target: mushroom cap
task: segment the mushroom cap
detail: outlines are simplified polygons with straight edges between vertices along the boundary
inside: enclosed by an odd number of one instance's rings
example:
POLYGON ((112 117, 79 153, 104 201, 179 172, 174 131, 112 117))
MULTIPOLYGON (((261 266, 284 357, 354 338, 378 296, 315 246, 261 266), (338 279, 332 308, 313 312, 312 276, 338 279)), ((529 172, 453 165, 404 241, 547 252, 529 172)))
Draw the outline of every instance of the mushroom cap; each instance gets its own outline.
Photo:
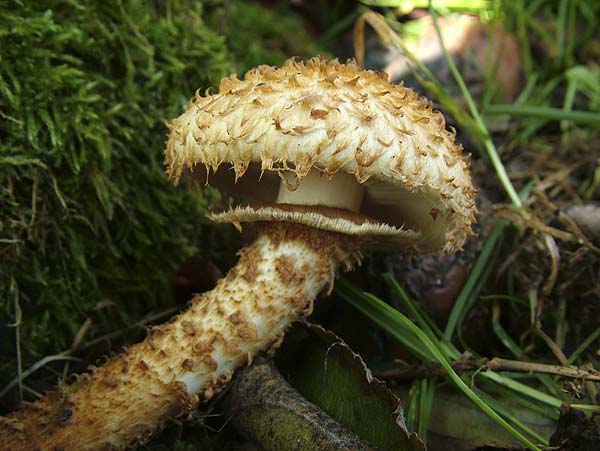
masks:
MULTIPOLYGON (((169 123, 170 133, 165 154, 168 174, 176 180, 186 171, 206 177, 207 182, 262 204, 270 204, 268 211, 256 206, 236 208, 212 218, 236 223, 263 220, 286 220, 285 208, 274 213, 278 182, 290 184, 284 173, 294 173, 298 184, 313 168, 329 179, 340 171, 351 174, 366 188, 361 208, 363 232, 353 232, 351 228, 339 230, 345 233, 380 235, 373 242, 387 245, 396 242, 400 247, 423 253, 444 247, 448 253, 460 249, 475 222, 475 191, 470 177, 469 158, 462 155, 462 147, 454 142, 455 132, 446 130, 444 115, 432 109, 429 101, 405 86, 390 84, 385 73, 361 69, 352 59, 345 64, 316 57, 304 63, 290 58, 280 68, 263 65, 246 72, 243 81, 232 75, 221 80, 218 93, 201 96, 197 91, 183 114, 169 123)), ((298 211, 294 209, 297 222, 298 211)))

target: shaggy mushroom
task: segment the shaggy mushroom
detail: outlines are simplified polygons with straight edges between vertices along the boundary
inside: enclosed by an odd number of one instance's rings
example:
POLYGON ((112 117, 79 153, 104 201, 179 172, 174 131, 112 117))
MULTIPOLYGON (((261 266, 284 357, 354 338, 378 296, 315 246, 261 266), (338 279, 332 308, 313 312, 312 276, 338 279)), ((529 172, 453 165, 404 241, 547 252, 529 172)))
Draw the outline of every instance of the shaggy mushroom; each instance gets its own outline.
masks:
POLYGON ((210 213, 215 222, 255 223, 256 241, 240 251, 239 263, 210 292, 194 296, 188 309, 166 324, 151 328, 147 339, 77 378, 76 382, 18 410, 0 421, 0 434, 6 438, 1 449, 96 449, 106 447, 124 448, 143 441, 170 418, 187 413, 201 399, 209 399, 227 383, 236 367, 247 364, 257 352, 275 350, 290 323, 310 313, 316 296, 331 291, 336 272, 359 263, 363 251, 375 248, 425 252, 444 248, 449 252, 459 250, 474 223, 474 194, 467 161, 445 127, 444 117, 410 89, 388 83, 385 73, 361 70, 356 64, 314 58, 303 64, 291 58, 280 68, 261 66, 248 72, 242 81, 233 76, 221 80, 218 94, 194 97, 183 114, 172 122, 165 158, 169 174, 177 180, 184 172, 248 201, 223 212, 210 213))

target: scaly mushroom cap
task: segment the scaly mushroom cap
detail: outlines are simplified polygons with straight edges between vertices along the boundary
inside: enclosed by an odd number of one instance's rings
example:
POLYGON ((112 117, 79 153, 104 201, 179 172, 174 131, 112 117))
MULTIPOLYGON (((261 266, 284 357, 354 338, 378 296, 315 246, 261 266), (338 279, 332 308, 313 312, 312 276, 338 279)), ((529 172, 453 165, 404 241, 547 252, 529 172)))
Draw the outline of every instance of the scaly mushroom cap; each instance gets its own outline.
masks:
POLYGON ((176 179, 189 170, 222 188, 258 203, 213 215, 213 219, 235 223, 262 220, 290 220, 348 233, 374 235, 378 244, 396 242, 401 246, 419 252, 435 250, 444 247, 449 253, 461 248, 475 221, 475 191, 470 178, 468 158, 462 155, 462 148, 454 142, 454 132, 446 131, 444 115, 433 110, 428 100, 405 87, 388 83, 386 73, 362 70, 353 60, 345 64, 313 57, 305 63, 289 58, 280 69, 263 65, 249 71, 241 81, 234 75, 221 80, 217 94, 202 96, 197 92, 182 115, 171 122, 166 154, 169 175, 176 179), (350 174, 366 188, 359 212, 339 215, 333 208, 323 215, 318 209, 311 210, 312 220, 304 219, 297 209, 275 204, 279 182, 292 191, 315 169, 325 178, 331 179, 344 172, 350 174))

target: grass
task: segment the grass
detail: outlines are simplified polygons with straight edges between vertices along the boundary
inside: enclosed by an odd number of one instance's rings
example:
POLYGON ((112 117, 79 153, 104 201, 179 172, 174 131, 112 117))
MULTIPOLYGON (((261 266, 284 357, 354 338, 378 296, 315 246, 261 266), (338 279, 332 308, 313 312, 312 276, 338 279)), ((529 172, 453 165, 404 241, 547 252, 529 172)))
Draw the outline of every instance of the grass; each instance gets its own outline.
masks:
MULTIPOLYGON (((336 289, 337 293, 408 348, 415 348, 414 339, 418 341, 417 349, 424 346, 428 354, 416 353, 426 363, 435 360, 447 371, 448 376, 455 385, 459 389, 483 411, 497 422, 503 428, 531 450, 540 450, 530 439, 500 416, 491 406, 480 398, 451 367, 449 357, 454 357, 457 351, 453 349, 449 351, 439 344, 439 339, 424 321, 418 321, 419 326, 415 325, 409 318, 370 293, 365 293, 343 280, 339 280, 336 289), (413 340, 407 340, 405 336, 414 336, 413 340)), ((426 429, 418 428, 422 437, 426 437, 426 429)), ((427 411, 420 410, 420 415, 426 415, 427 411)), ((520 425, 521 429, 527 429, 524 425, 520 425)), ((420 419, 427 425, 427 420, 420 419)), ((430 402, 426 404, 430 408, 430 402)), ((433 389, 429 386, 428 391, 433 389)))
MULTIPOLYGON (((449 380, 484 412, 529 449, 536 450, 540 449, 532 440, 541 445, 548 445, 546 439, 517 419, 505 401, 523 404, 523 396, 530 401, 524 401, 529 409, 537 411, 556 420, 558 410, 564 401, 557 397, 523 383, 506 373, 487 371, 478 373, 476 378, 485 380, 482 386, 488 386, 489 390, 473 389, 467 384, 468 378, 457 374, 450 363, 457 360, 464 354, 445 338, 429 318, 400 286, 390 274, 383 274, 386 280, 397 293, 411 315, 415 318, 415 322, 371 293, 363 292, 344 279, 339 280, 335 289, 337 294, 364 314, 408 349, 426 365, 436 362, 446 370, 449 380), (503 398, 496 398, 487 391, 498 392, 498 386, 508 389, 503 398)), ((418 382, 419 401, 409 403, 409 409, 417 404, 419 421, 417 430, 421 437, 425 437, 435 384, 434 380, 418 382)), ((586 411, 598 411, 598 406, 586 404, 574 404, 575 408, 586 411)), ((596 332, 583 345, 588 345, 600 332, 596 332)), ((514 354, 521 354, 519 348, 513 345, 514 354)), ((408 417, 413 418, 415 413, 409 412, 408 417)), ((547 380, 547 384, 556 384, 551 380, 547 380)), ((455 311, 461 309, 455 305, 455 311)))
POLYGON ((481 277, 485 270, 489 265, 490 256, 498 243, 502 238, 504 232, 508 225, 507 221, 499 221, 490 235, 476 261, 465 284, 465 286, 457 298, 454 305, 444 331, 444 336, 446 340, 451 340, 459 324, 465 317, 467 310, 469 301, 472 297, 475 291, 475 287, 485 282, 485 279, 481 277))
MULTIPOLYGON (((414 74, 421 83, 473 138, 480 146, 482 157, 496 175, 499 184, 514 207, 521 209, 539 180, 534 176, 518 195, 487 125, 489 119, 506 115, 518 124, 501 141, 502 145, 527 142, 551 122, 559 122, 561 139, 567 141, 576 127, 579 133, 593 134, 600 124, 600 85, 597 68, 584 64, 574 50, 583 44, 575 31, 577 27, 585 29, 584 35, 589 37, 589 31, 598 25, 598 16, 586 2, 561 0, 555 10, 543 2, 489 2, 487 11, 477 10, 482 17, 494 16, 515 32, 520 42, 525 80, 520 94, 512 104, 495 103, 488 96, 478 105, 471 95, 452 57, 442 44, 445 59, 467 110, 463 109, 428 68, 409 52, 398 32, 402 27, 392 12, 383 10, 381 15, 369 10, 364 12, 354 37, 362 40, 366 23, 372 26, 384 43, 397 48, 412 61, 414 74), (554 54, 551 68, 538 65, 531 39, 542 39, 554 54), (540 17, 555 26, 547 27, 540 24, 540 17)), ((506 292, 490 296, 481 296, 493 268, 497 266, 500 246, 504 237, 516 225, 500 219, 488 236, 453 307, 442 332, 389 273, 382 276, 401 300, 408 316, 395 309, 373 294, 361 290, 343 279, 336 285, 336 293, 372 320, 407 349, 426 366, 435 361, 447 371, 446 379, 528 449, 535 449, 548 444, 548 440, 526 426, 513 415, 508 402, 515 403, 554 419, 558 419, 558 410, 567 400, 557 378, 542 374, 536 374, 522 382, 514 373, 483 371, 472 376, 475 387, 470 387, 466 376, 457 374, 450 365, 465 352, 476 352, 469 348, 458 349, 454 343, 470 311, 478 307, 478 303, 492 300, 491 330, 506 350, 518 359, 527 358, 528 353, 502 326, 500 302, 528 316, 530 303, 514 295, 511 286, 507 285, 506 292)), ((412 385, 406 417, 421 436, 425 437, 437 379, 418 380, 412 385)), ((600 336, 600 328, 596 328, 582 340, 567 360, 567 365, 573 365, 600 336)), ((442 38, 437 19, 438 13, 430 0, 428 4, 440 42, 442 38)), ((570 405, 582 411, 597 411, 599 407, 592 403, 576 403, 570 405)), ((436 7, 441 3, 446 12, 460 11, 461 6, 453 2, 435 2, 436 7)), ((387 1, 369 1, 364 3, 374 6, 399 7, 401 2, 387 1)), ((363 46, 359 41, 356 45, 359 62, 363 56, 363 46)), ((587 187, 594 182, 583 180, 581 185, 587 187)))
POLYGON ((600 126, 600 114, 586 111, 576 111, 540 106, 525 106, 509 104, 495 104, 487 107, 485 113, 489 115, 508 115, 512 117, 520 117, 540 119, 551 121, 568 121, 597 127, 600 126))
MULTIPOLYGON (((501 161, 494 143, 476 106, 456 66, 443 45, 444 55, 454 78, 458 85, 465 101, 469 108, 469 112, 464 111, 459 103, 445 89, 443 85, 427 67, 414 55, 408 50, 399 37, 381 15, 368 11, 362 15, 359 21, 358 30, 364 29, 364 22, 368 22, 382 38, 384 42, 395 46, 405 54, 414 65, 414 74, 417 78, 438 100, 441 105, 455 117, 457 121, 464 129, 469 131, 476 140, 481 143, 488 159, 491 161, 492 166, 511 201, 519 209, 522 205, 501 161)), ((359 31, 358 36, 359 44, 355 42, 358 60, 364 59, 364 50, 359 41, 364 38, 364 31, 359 31)), ((439 36, 440 32, 437 22, 436 14, 432 8, 431 12, 434 18, 434 23, 439 36)))

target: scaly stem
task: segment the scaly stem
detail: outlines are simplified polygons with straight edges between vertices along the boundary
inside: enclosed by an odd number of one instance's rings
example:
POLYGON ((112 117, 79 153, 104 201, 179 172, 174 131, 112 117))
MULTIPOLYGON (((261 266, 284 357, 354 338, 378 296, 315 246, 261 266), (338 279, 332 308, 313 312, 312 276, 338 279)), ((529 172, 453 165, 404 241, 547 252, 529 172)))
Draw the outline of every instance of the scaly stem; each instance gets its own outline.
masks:
POLYGON ((38 402, 25 404, 21 409, 0 420, 1 450, 57 449, 100 449, 129 447, 143 442, 169 419, 187 414, 201 399, 208 399, 221 390, 231 377, 235 368, 248 363, 257 352, 276 350, 289 324, 312 311, 313 301, 321 292, 330 292, 337 268, 348 269, 361 258, 356 243, 341 235, 287 223, 264 223, 259 225, 258 237, 253 244, 241 250, 239 262, 212 291, 193 298, 187 311, 173 318, 169 323, 151 328, 147 339, 87 373, 77 376, 77 381, 63 390, 51 392, 38 402))

